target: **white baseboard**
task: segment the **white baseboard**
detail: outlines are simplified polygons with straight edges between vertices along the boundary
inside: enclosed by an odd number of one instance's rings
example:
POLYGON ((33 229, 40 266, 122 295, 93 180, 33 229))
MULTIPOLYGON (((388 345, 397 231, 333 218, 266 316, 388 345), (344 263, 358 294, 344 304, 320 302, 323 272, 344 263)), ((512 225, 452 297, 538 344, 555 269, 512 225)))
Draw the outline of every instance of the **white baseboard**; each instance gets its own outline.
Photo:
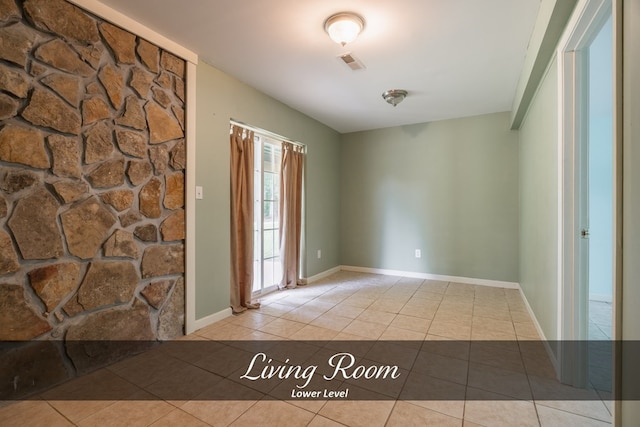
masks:
POLYGON ((212 314, 200 319, 196 319, 193 323, 193 331, 187 331, 187 334, 191 333, 195 331, 203 328, 212 324, 216 322, 224 319, 232 315, 232 311, 230 307, 212 314))
MULTIPOLYGON (((230 307, 220 311, 212 314, 200 319, 196 319, 186 332, 188 334, 203 328, 232 315, 232 311, 230 307)), ((338 266, 308 278, 307 279, 307 283, 311 283, 317 281, 321 279, 329 276, 340 271, 340 266, 338 266)), ((259 295, 262 297, 267 294, 263 295, 259 295)))
MULTIPOLYGON (((542 329, 528 301, 519 284, 514 282, 498 281, 492 280, 440 275, 425 273, 403 271, 352 266, 343 266, 334 267, 328 270, 307 278, 307 283, 313 283, 340 271, 347 271, 405 277, 462 283, 484 286, 490 286, 518 290, 525 304, 526 308, 545 347, 556 373, 559 373, 558 361, 550 346, 542 329)), ((221 311, 194 321, 194 329, 191 331, 187 331, 188 334, 232 315, 231 307, 221 311)), ((595 299, 592 295, 590 299, 595 299)))
POLYGON ((611 295, 599 294, 591 294, 590 292, 589 296, 589 300, 601 302, 612 303, 612 297, 611 295))
POLYGON ((433 280, 462 283, 475 285, 497 287, 511 289, 519 289, 519 284, 515 282, 500 281, 494 280, 441 275, 426 273, 404 271, 383 269, 365 267, 349 266, 345 266, 341 266, 341 270, 385 275, 406 277, 433 280))
POLYGON ((556 373, 556 376, 559 377, 560 373, 559 361, 556 356, 551 347, 538 321, 536 316, 527 299, 524 293, 520 287, 519 289, 521 297, 524 302, 528 312, 540 337, 544 345, 550 360, 556 373))
POLYGON ((308 284, 318 281, 322 279, 338 272, 341 271, 341 266, 337 266, 330 269, 307 278, 306 280, 308 284))
POLYGON ((452 282, 495 287, 518 290, 524 302, 530 316, 548 354, 551 362, 557 375, 559 374, 559 368, 558 361, 546 338, 544 333, 527 299, 522 290, 519 283, 481 279, 423 273, 392 270, 352 266, 341 266, 341 270, 348 271, 405 277, 452 282))

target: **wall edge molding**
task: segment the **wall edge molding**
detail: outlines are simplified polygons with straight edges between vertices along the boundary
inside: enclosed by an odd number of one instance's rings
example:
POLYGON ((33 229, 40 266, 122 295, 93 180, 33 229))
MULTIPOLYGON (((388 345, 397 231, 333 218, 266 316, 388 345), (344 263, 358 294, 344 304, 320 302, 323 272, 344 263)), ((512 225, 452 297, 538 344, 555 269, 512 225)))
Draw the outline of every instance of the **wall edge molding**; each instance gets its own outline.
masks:
POLYGON ((310 284, 318 281, 322 279, 338 272, 341 271, 341 266, 336 266, 310 277, 306 278, 308 284, 310 284))
POLYGON ((542 0, 540 7, 521 73, 512 105, 511 112, 511 130, 518 130, 522 123, 537 89, 545 74, 548 66, 555 54, 557 44, 563 34, 565 26, 571 15, 578 0, 542 0))
POLYGON ((198 64, 198 55, 189 49, 179 44, 122 13, 96 0, 67 0, 71 3, 103 19, 121 27, 172 53, 191 63, 198 64))
POLYGON ((199 328, 199 322, 196 318, 195 297, 195 233, 195 150, 196 142, 195 138, 196 96, 196 67, 198 60, 198 55, 194 52, 177 43, 120 12, 96 0, 68 0, 69 2, 146 40, 169 52, 178 56, 186 61, 186 84, 187 98, 185 104, 185 139, 187 158, 187 163, 185 171, 185 202, 186 224, 185 255, 185 334, 189 334, 199 328))
POLYGON ((186 78, 185 131, 186 166, 185 171, 185 208, 186 220, 185 259, 185 335, 195 331, 196 323, 196 237, 197 233, 196 226, 196 202, 195 197, 196 175, 196 98, 197 94, 196 81, 197 66, 193 63, 186 62, 186 78))

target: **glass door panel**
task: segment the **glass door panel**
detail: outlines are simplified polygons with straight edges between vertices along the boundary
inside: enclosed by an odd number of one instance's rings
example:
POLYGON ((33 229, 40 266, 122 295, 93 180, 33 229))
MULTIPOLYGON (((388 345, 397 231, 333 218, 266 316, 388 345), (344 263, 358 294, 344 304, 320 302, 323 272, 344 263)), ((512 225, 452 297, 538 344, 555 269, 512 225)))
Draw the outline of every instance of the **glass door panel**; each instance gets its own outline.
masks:
POLYGON ((254 193, 255 197, 254 212, 254 278, 253 289, 254 293, 260 293, 271 290, 279 284, 282 276, 279 253, 279 247, 280 241, 279 237, 280 215, 279 211, 280 187, 281 146, 277 142, 261 136, 255 136, 255 166, 254 193))

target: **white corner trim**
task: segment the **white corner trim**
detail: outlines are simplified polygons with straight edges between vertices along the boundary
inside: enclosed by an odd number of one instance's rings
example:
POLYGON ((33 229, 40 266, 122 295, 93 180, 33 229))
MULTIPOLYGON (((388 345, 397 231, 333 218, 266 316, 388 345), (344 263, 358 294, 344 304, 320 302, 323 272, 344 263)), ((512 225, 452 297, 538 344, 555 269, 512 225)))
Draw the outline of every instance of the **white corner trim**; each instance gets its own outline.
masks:
POLYGON ((433 280, 462 283, 475 285, 497 287, 509 289, 519 289, 519 284, 515 282, 499 281, 495 280, 471 278, 454 276, 441 275, 426 273, 402 271, 364 267, 350 266, 345 266, 341 266, 341 270, 385 275, 406 277, 433 280))
POLYGON ((197 54, 138 22, 118 11, 96 0, 69 0, 69 1, 101 18, 106 20, 149 41, 189 62, 196 64, 198 63, 198 58, 197 54))
POLYGON ((341 271, 341 266, 337 266, 317 274, 306 279, 308 284, 318 281, 322 279, 338 272, 341 271))
POLYGON ((228 308, 212 314, 200 319, 195 320, 193 324, 194 328, 192 332, 196 331, 212 324, 219 321, 231 316, 233 312, 229 306, 228 308))
POLYGON ((184 59, 186 64, 185 139, 186 143, 185 198, 186 228, 185 251, 185 333, 189 334, 202 327, 226 317, 232 313, 230 309, 206 317, 202 319, 197 319, 195 310, 196 292, 195 240, 196 236, 195 223, 195 212, 196 120, 196 74, 198 59, 197 54, 118 11, 96 0, 68 0, 91 13, 155 44, 161 48, 184 59))
POLYGON ((186 62, 186 77, 185 134, 186 158, 185 181, 185 210, 186 220, 185 257, 185 332, 188 334, 196 330, 196 255, 196 203, 195 196, 196 174, 196 76, 197 67, 194 63, 186 62))

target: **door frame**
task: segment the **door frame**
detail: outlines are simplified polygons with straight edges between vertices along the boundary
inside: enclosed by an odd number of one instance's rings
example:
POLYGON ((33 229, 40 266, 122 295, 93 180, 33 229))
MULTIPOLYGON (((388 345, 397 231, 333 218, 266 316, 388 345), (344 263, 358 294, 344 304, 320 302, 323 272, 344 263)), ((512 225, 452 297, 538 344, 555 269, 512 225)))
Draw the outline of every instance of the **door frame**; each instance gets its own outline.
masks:
MULTIPOLYGON (((581 277, 586 272, 580 261, 579 246, 582 240, 578 230, 581 210, 581 167, 582 145, 587 131, 583 119, 588 99, 581 98, 580 88, 588 77, 581 66, 589 58, 581 50, 591 42, 607 18, 612 16, 614 37, 613 80, 613 140, 614 210, 613 220, 615 241, 612 245, 614 265, 613 290, 613 336, 616 340, 619 335, 618 309, 621 285, 620 267, 621 260, 619 243, 621 234, 621 200, 620 196, 621 182, 621 142, 618 130, 620 93, 618 89, 619 81, 620 60, 616 34, 620 30, 616 12, 618 5, 616 0, 580 0, 577 5, 557 48, 558 68, 559 137, 558 154, 558 325, 557 335, 560 343, 557 348, 559 376, 563 382, 577 386, 584 386, 587 380, 588 362, 586 345, 571 345, 588 339, 588 291, 579 286, 581 277)), ((616 375, 613 386, 620 383, 616 375)), ((614 362, 617 366, 617 358, 614 353, 614 362)))

